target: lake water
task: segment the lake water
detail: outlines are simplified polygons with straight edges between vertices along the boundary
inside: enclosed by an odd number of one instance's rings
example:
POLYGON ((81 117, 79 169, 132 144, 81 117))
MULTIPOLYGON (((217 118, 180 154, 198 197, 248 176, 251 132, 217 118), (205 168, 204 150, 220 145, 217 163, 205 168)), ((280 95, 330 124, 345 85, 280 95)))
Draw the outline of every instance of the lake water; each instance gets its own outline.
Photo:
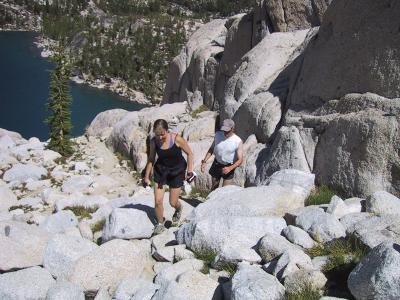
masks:
MULTIPOLYGON (((33 43, 35 34, 30 32, 0 32, 0 128, 18 132, 26 138, 34 136, 42 140, 48 139, 49 130, 44 121, 48 115, 46 104, 48 100, 50 76, 49 72, 52 68, 52 64, 40 56, 40 52, 33 43)), ((115 108, 120 108, 131 111, 140 110, 144 105, 128 102, 118 95, 109 91, 93 88, 89 86, 71 82, 71 94, 73 101, 71 106, 73 127, 72 136, 82 135, 86 126, 92 121, 97 114, 103 111, 115 108)))

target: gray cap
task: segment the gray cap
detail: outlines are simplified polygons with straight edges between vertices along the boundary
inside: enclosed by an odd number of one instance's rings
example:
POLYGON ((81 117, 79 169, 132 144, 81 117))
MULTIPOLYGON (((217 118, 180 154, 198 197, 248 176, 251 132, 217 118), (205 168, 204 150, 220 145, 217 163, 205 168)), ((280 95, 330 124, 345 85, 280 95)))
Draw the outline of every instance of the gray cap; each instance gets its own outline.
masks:
POLYGON ((233 120, 231 119, 225 119, 222 124, 221 129, 223 131, 228 131, 232 130, 235 126, 235 124, 233 120))

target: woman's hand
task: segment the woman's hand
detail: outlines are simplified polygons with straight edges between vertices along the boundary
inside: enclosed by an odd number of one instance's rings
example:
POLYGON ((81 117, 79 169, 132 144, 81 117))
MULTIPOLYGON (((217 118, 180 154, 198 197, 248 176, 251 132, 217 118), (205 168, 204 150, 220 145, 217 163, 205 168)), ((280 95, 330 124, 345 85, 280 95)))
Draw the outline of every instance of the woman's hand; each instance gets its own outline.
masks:
POLYGON ((150 186, 151 181, 150 180, 150 179, 145 177, 144 179, 143 177, 143 183, 145 187, 148 186, 150 186))

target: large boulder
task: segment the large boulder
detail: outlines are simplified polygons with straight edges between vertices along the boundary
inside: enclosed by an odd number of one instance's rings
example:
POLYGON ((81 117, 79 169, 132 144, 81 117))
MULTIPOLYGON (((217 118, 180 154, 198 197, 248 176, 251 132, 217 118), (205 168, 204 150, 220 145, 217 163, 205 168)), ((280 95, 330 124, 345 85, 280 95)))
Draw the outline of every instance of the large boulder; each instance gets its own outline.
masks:
POLYGON ((17 206, 18 204, 16 195, 6 186, 0 186, 0 212, 8 212, 9 208, 13 206, 17 206))
POLYGON ((25 223, 13 221, 2 221, 0 224, 0 250, 0 271, 2 272, 16 270, 35 266, 42 265, 46 246, 49 239, 49 234, 35 225, 29 225, 25 223))
POLYGON ((128 277, 139 278, 148 262, 147 256, 140 247, 131 242, 122 240, 111 240, 88 254, 79 258, 74 264, 67 280, 78 285, 83 289, 85 293, 96 293, 100 288, 105 287, 111 290, 115 290, 121 280, 128 277))
POLYGON ((138 209, 122 208, 115 208, 111 214, 106 220, 105 226, 103 230, 102 240, 106 241, 117 238, 124 239, 133 239, 150 238, 153 232, 154 226, 152 222, 153 218, 153 212, 151 208, 147 209, 147 212, 138 205, 138 209), (148 214, 152 215, 151 220, 148 215, 148 214))
POLYGON ((398 104, 387 107, 382 107, 383 110, 362 108, 369 105, 378 105, 383 106, 385 102, 391 102, 373 95, 367 95, 350 95, 340 100, 338 104, 332 103, 339 110, 339 105, 346 106, 358 112, 345 111, 341 114, 337 114, 332 118, 321 117, 321 121, 325 123, 323 131, 319 139, 315 154, 315 162, 314 171, 317 175, 317 181, 321 184, 327 184, 347 195, 366 196, 378 191, 387 191, 395 194, 399 194, 400 171, 399 167, 400 159, 398 154, 400 137, 398 117, 389 114, 398 104), (346 100, 351 102, 346 104, 346 100))
POLYGON ((60 280, 68 278, 70 271, 73 266, 75 261, 81 257, 98 248, 98 246, 92 242, 79 237, 74 236, 57 234, 48 242, 44 256, 43 266, 56 278, 60 280))
POLYGON ((400 8, 394 3, 386 1, 362 0, 349 1, 343 0, 336 0, 328 7, 318 34, 313 39, 304 54, 304 61, 302 67, 291 96, 291 108, 296 111, 312 111, 328 100, 336 99, 348 93, 357 92, 361 93, 372 92, 388 98, 400 97, 398 85, 400 79, 399 68, 400 54, 399 50, 400 42, 396 37, 398 26, 393 20, 400 18, 400 8))
POLYGON ((30 179, 34 180, 38 180, 45 176, 47 176, 47 171, 45 168, 37 166, 33 164, 16 164, 10 169, 5 172, 3 176, 3 180, 7 182, 17 181, 23 184, 26 180, 30 179))
POLYGON ((314 175, 295 170, 282 170, 277 172, 266 180, 267 186, 261 186, 245 188, 241 188, 236 186, 229 186, 218 189, 209 195, 207 201, 196 208, 188 218, 190 220, 208 218, 213 216, 217 219, 222 216, 245 216, 249 217, 258 216, 284 216, 289 210, 299 208, 304 206, 304 202, 310 193, 314 186, 314 175))
POLYGON ((370 251, 368 255, 364 257, 354 270, 350 274, 348 278, 348 286, 352 294, 357 299, 400 299, 400 285, 398 284, 400 280, 399 267, 400 269, 400 245, 388 242, 387 242, 379 245, 370 251))
POLYGON ((205 251, 219 254, 219 260, 223 262, 235 262, 245 260, 252 262, 260 262, 261 258, 257 254, 254 249, 260 239, 267 233, 274 233, 279 234, 286 227, 286 223, 282 218, 272 217, 252 217, 230 216, 221 216, 217 217, 211 216, 208 218, 195 220, 185 224, 180 228, 177 234, 177 240, 181 243, 185 243, 188 248, 195 252, 201 253, 205 251))
POLYGON ((3 274, 0 275, 0 299, 13 300, 30 299, 46 300, 46 295, 49 289, 55 282, 55 281, 51 275, 48 271, 42 268, 38 267, 34 267, 26 269, 17 271, 3 274))

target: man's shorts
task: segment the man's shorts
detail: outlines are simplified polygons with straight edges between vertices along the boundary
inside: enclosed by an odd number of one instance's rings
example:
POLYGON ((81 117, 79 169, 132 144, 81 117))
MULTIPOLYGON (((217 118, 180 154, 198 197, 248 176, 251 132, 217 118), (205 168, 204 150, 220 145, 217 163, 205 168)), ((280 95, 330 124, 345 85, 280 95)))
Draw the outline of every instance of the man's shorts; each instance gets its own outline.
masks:
POLYGON ((233 170, 226 174, 223 174, 222 169, 227 166, 231 166, 233 164, 221 164, 215 160, 214 160, 209 170, 209 174, 213 177, 219 180, 222 178, 226 180, 230 180, 234 178, 234 171, 236 170, 233 170))

